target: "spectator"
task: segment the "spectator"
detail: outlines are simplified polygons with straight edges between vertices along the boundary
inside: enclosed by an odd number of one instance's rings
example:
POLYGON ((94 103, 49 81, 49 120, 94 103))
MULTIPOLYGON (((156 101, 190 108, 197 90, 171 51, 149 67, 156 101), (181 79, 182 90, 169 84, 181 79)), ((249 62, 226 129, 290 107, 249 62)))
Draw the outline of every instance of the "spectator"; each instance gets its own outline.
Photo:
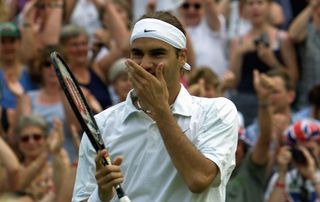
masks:
MULTIPOLYGON (((258 103, 264 105, 271 105, 273 109, 273 116, 274 130, 273 132, 275 138, 281 136, 285 128, 289 126, 289 124, 293 122, 292 118, 292 114, 291 105, 295 98, 295 91, 291 79, 285 71, 278 69, 274 69, 276 70, 271 70, 266 73, 267 76, 270 77, 274 86, 269 102, 263 103, 258 103)), ((246 128, 247 136, 251 144, 255 144, 257 138, 260 130, 257 120, 256 120, 246 128)))
POLYGON ((116 94, 118 98, 118 102, 122 102, 126 100, 127 95, 132 88, 132 85, 129 79, 129 74, 128 76, 127 68, 125 63, 126 59, 124 58, 122 58, 118 60, 111 66, 109 74, 109 80, 112 85, 113 89, 116 94))
POLYGON ((189 86, 188 90, 190 94, 195 96, 212 98, 213 97, 218 97, 222 95, 220 91, 220 82, 221 84, 219 77, 208 67, 199 67, 193 71, 189 77, 188 82, 188 86, 189 86))
POLYGON ((269 183, 266 195, 266 199, 270 202, 288 202, 309 201, 314 202, 318 200, 320 193, 320 171, 318 166, 320 150, 319 149, 319 144, 320 128, 318 123, 308 120, 302 120, 290 125, 284 134, 284 141, 285 145, 281 147, 277 156, 278 172, 273 175, 269 183))
POLYGON ((210 98, 224 96, 229 87, 229 83, 233 81, 234 80, 234 76, 232 72, 226 72, 224 76, 222 82, 221 80, 216 73, 215 73, 208 67, 202 67, 195 69, 189 76, 188 80, 188 84, 189 88, 188 89, 189 93, 195 96, 206 97, 210 98))
POLYGON ((219 14, 216 7, 216 3, 211 0, 185 0, 183 4, 180 6, 179 11, 182 21, 185 25, 190 37, 192 45, 195 55, 195 67, 207 66, 211 68, 221 79, 228 66, 227 62, 226 53, 226 24, 224 16, 219 14))
POLYGON ((70 159, 73 161, 77 160, 77 154, 73 144, 73 140, 70 132, 70 128, 67 119, 65 115, 65 110, 61 93, 61 89, 57 77, 50 60, 50 55, 52 51, 58 51, 60 47, 56 46, 47 46, 40 50, 35 60, 32 68, 34 72, 32 76, 39 80, 40 85, 39 89, 30 91, 25 94, 17 82, 17 84, 11 83, 11 90, 18 98, 18 100, 23 100, 18 102, 20 106, 17 107, 17 112, 20 116, 22 114, 24 115, 35 114, 39 115, 45 119, 49 124, 50 131, 53 127, 55 119, 59 119, 63 124, 63 126, 65 137, 65 148, 68 152, 70 159))
MULTIPOLYGON (((248 13, 246 10, 246 4, 245 0, 239 0, 235 1, 231 0, 221 0, 219 3, 219 12, 223 14, 227 20, 228 22, 227 33, 228 31, 228 39, 231 40, 235 38, 240 37, 249 32, 251 28, 251 24, 249 19, 248 18, 248 13)), ((271 24, 277 27, 279 27, 283 22, 284 24, 284 15, 281 7, 278 3, 274 2, 271 2, 270 8, 269 19, 271 24)))
POLYGON ((78 26, 84 28, 88 34, 89 38, 92 36, 96 29, 102 28, 101 27, 101 23, 99 9, 97 6, 98 1, 94 0, 95 1, 79 0, 80 1, 74 0, 68 0, 70 1, 65 1, 66 5, 65 20, 64 18, 65 24, 70 24, 78 26))
MULTIPOLYGON (((3 115, 2 118, 4 131, 9 133, 7 134, 11 137, 14 121, 13 123, 16 105, 16 98, 10 90, 8 86, 8 80, 18 80, 21 84, 26 92, 36 88, 35 84, 31 79, 28 71, 28 67, 22 63, 19 57, 19 52, 22 48, 21 43, 20 33, 19 29, 16 24, 9 22, 0 23, 0 38, 1 42, 0 49, 0 86, 2 95, 0 103, 2 107, 2 111, 3 115)), ((9 139, 11 145, 13 140, 9 139)))
POLYGON ((237 90, 235 94, 232 98, 236 105, 238 110, 242 112, 247 123, 250 124, 256 116, 257 108, 257 99, 254 92, 253 83, 253 70, 256 69, 260 72, 264 73, 272 69, 283 69, 288 72, 294 84, 296 83, 298 76, 298 72, 296 59, 294 49, 288 37, 287 33, 276 28, 270 25, 268 18, 271 0, 246 0, 246 10, 252 26, 251 31, 242 37, 232 40, 230 50, 230 63, 229 68, 235 75, 235 81, 234 86, 237 90))
POLYGON ((61 36, 60 38, 68 64, 75 77, 80 85, 88 89, 93 96, 97 99, 102 107, 106 108, 112 105, 111 99, 105 78, 99 63, 93 63, 91 67, 86 66, 89 62, 88 57, 88 36, 86 32, 83 28, 73 25, 67 25, 62 28, 61 36))
POLYGON ((294 114, 294 120, 299 120, 307 118, 311 118, 320 121, 320 84, 316 85, 315 85, 311 90, 308 95, 308 101, 309 105, 308 106, 301 109, 301 110, 294 114))
POLYGON ((270 160, 269 155, 269 148, 272 138, 271 134, 272 128, 272 106, 264 104, 270 101, 272 94, 272 90, 275 86, 270 78, 263 74, 261 74, 255 69, 254 76, 254 84, 256 92, 258 96, 260 105, 258 110, 260 131, 257 142, 253 145, 253 149, 249 150, 250 144, 246 138, 244 128, 240 128, 238 144, 236 154, 236 167, 231 176, 230 180, 227 185, 226 202, 233 202, 263 201, 265 187, 267 184, 267 168, 270 160))
POLYGON ((307 95, 308 93, 314 85, 320 83, 320 71, 318 67, 320 63, 320 60, 318 56, 320 53, 320 39, 319 35, 320 23, 320 0, 311 0, 307 7, 295 18, 290 27, 289 30, 290 37, 297 43, 302 43, 300 47, 301 49, 300 54, 301 62, 301 66, 300 79, 298 85, 298 104, 301 108, 307 104, 307 95))
POLYGON ((63 148, 64 135, 61 122, 56 122, 54 128, 53 133, 48 139, 48 126, 46 121, 41 117, 33 115, 29 115, 21 117, 21 118, 17 126, 17 132, 19 147, 23 157, 22 163, 24 167, 28 167, 32 164, 38 169, 32 170, 36 173, 36 177, 30 179, 26 182, 25 190, 33 194, 36 200, 46 199, 53 202, 55 197, 60 193, 60 186, 64 179, 65 175, 69 173, 69 160, 63 148), (52 156, 52 166, 47 159, 48 154, 48 150, 52 156), (37 165, 32 163, 37 162, 37 165))

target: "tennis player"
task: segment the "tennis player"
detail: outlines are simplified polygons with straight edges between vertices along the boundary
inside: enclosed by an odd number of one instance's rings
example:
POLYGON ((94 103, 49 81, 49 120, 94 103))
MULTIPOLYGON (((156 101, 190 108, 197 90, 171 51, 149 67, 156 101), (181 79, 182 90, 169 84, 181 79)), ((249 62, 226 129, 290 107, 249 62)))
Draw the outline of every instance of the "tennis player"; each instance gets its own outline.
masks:
POLYGON ((157 12, 143 16, 134 26, 130 40, 131 46, 131 57, 126 63, 134 90, 130 91, 125 101, 105 110, 96 116, 107 150, 114 161, 114 165, 104 167, 101 163, 102 157, 107 151, 103 150, 96 155, 95 151, 86 135, 82 138, 79 155, 79 162, 73 196, 73 202, 85 201, 96 202, 118 201, 113 186, 121 183, 126 193, 133 202, 219 202, 225 201, 225 188, 231 173, 235 166, 235 155, 238 133, 238 126, 237 111, 233 103, 225 98, 203 98, 191 96, 179 81, 184 68, 189 70, 190 66, 186 63, 187 55, 185 31, 177 18, 166 12, 157 12))

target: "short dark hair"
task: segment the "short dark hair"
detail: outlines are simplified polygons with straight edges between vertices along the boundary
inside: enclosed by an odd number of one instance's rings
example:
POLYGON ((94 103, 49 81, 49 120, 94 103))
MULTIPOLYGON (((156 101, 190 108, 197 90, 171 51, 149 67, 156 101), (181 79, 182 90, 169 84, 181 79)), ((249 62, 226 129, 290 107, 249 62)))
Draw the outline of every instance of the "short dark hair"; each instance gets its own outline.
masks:
POLYGON ((273 70, 269 70, 266 74, 268 75, 266 76, 273 77, 278 77, 282 78, 283 82, 284 80, 285 85, 285 89, 288 91, 295 90, 295 88, 293 82, 291 78, 285 70, 281 69, 271 69, 273 70))
POLYGON ((183 26, 176 16, 172 15, 170 12, 164 11, 156 11, 158 12, 154 12, 148 13, 143 15, 139 20, 148 18, 152 18, 156 19, 161 20, 174 26, 180 30, 185 36, 186 34, 186 32, 183 26))
MULTIPOLYGON (((150 18, 152 18, 156 19, 161 20, 172 25, 178 29, 185 35, 186 35, 186 32, 183 26, 176 16, 172 15, 170 12, 164 11, 158 11, 149 13, 143 15, 139 20, 150 18)), ((175 47, 176 51, 176 56, 178 57, 181 51, 180 49, 176 48, 175 47)))

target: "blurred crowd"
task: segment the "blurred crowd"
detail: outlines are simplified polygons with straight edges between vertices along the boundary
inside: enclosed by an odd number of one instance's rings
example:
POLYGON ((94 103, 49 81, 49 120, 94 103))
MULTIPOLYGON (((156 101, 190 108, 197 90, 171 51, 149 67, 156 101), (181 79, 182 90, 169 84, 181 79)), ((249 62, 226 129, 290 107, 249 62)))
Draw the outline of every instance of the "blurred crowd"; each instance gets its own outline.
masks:
POLYGON ((183 24, 187 31, 188 61, 192 69, 184 72, 181 81, 191 95, 212 98, 223 96, 233 101, 238 109, 240 124, 236 167, 227 186, 227 201, 245 202, 320 201, 320 15, 320 0, 151 0, 0 0, 0 197, 0 201, 66 202, 71 200, 82 130, 60 86, 50 59, 50 52, 58 51, 64 58, 81 87, 92 111, 96 114, 109 107, 127 99, 127 93, 132 89, 125 65, 126 58, 130 57, 130 48, 129 39, 132 25, 144 14, 159 10, 174 13, 183 24))

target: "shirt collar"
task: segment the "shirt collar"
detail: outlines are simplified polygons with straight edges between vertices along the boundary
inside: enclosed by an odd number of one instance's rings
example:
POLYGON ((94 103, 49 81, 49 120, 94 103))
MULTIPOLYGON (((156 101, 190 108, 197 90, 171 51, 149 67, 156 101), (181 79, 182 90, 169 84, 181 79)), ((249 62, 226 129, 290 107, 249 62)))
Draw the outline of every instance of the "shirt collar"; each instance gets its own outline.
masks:
MULTIPOLYGON (((182 84, 178 95, 174 103, 172 104, 171 109, 172 113, 175 114, 185 116, 191 116, 191 110, 190 110, 192 106, 192 97, 182 84)), ((139 112, 139 111, 135 106, 133 102, 132 97, 133 90, 131 90, 128 94, 126 99, 125 102, 125 107, 122 121, 124 122, 133 114, 139 112)))
POLYGON ((192 115, 191 111, 192 105, 192 98, 191 96, 185 87, 181 84, 180 92, 179 93, 175 101, 172 106, 172 113, 184 116, 190 116, 192 115))

